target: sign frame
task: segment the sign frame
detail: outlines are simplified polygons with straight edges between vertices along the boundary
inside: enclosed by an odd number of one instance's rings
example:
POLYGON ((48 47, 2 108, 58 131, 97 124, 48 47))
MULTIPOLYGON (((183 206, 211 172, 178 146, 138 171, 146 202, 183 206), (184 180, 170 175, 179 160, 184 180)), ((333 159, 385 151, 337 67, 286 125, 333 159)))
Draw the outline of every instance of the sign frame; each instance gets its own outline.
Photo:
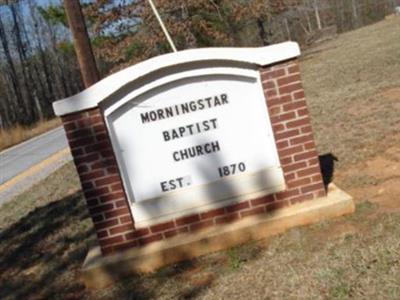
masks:
POLYGON ((113 147, 120 170, 123 183, 128 199, 131 212, 137 226, 146 226, 158 223, 199 211, 204 211, 233 204, 249 198, 258 197, 282 191, 286 188, 277 150, 264 95, 259 70, 253 65, 235 62, 210 61, 187 67, 179 71, 175 68, 164 70, 163 74, 150 82, 137 87, 127 87, 123 96, 117 95, 100 104, 103 111, 106 125, 109 131, 113 147), (190 78, 197 78, 205 76, 230 76, 240 79, 246 78, 255 82, 254 88, 258 88, 259 98, 264 99, 265 113, 268 123, 268 127, 264 129, 269 135, 272 140, 272 149, 264 149, 272 152, 277 163, 274 167, 251 174, 238 175, 231 178, 225 178, 209 184, 187 188, 183 191, 178 191, 169 192, 163 196, 139 202, 135 201, 131 184, 129 180, 123 157, 116 138, 115 130, 112 124, 113 113, 123 106, 128 105, 134 106, 142 103, 141 99, 148 93, 166 85, 190 78), (231 186, 235 188, 235 193, 224 191, 224 186, 231 186))

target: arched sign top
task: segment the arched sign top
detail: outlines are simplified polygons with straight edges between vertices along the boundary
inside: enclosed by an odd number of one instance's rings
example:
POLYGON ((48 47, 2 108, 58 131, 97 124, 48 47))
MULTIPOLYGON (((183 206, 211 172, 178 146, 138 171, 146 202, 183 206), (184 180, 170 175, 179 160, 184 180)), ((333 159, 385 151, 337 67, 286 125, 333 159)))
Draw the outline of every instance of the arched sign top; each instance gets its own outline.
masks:
POLYGON ((152 224, 171 217, 235 203, 237 196, 258 193, 266 194, 283 190, 285 183, 275 144, 258 65, 234 61, 208 60, 172 66, 147 74, 142 78, 131 81, 111 96, 99 103, 107 126, 133 216, 136 224, 152 224))
MULTIPOLYGON (((158 56, 122 70, 105 78, 87 89, 76 95, 56 102, 53 105, 56 115, 61 116, 81 111, 99 106, 99 104, 133 83, 142 79, 148 75, 160 72, 180 66, 188 65, 188 70, 192 64, 194 70, 197 64, 218 61, 228 63, 241 63, 251 65, 255 67, 268 65, 300 56, 300 50, 298 44, 294 42, 287 42, 270 46, 257 48, 214 48, 192 49, 158 56)), ((175 72, 180 72, 179 67, 175 72)))

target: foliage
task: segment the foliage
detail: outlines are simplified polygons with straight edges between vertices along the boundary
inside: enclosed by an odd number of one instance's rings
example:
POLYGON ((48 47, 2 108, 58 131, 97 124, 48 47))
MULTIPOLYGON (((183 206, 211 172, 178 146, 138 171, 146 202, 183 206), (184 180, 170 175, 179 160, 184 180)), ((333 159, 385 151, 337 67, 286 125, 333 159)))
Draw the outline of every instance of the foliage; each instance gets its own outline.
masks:
POLYGON ((40 14, 46 22, 52 25, 58 25, 60 24, 66 27, 68 27, 68 23, 66 15, 64 10, 62 6, 59 6, 51 5, 47 7, 37 7, 37 9, 40 14))
MULTIPOLYGON (((394 0, 194 0, 153 0, 178 50, 205 47, 235 46, 244 47, 254 47, 292 40, 307 46, 323 39, 330 38, 337 32, 347 31, 379 20, 393 11, 394 0)), ((51 104, 54 100, 66 97, 81 90, 83 85, 81 79, 64 9, 61 4, 55 4, 39 6, 35 0, 2 1, 0 20, 0 109, 0 129, 17 124, 29 125, 39 120, 52 117, 53 112, 51 104)), ((171 50, 147 0, 99 0, 95 1, 80 1, 100 73, 104 76, 130 65, 167 52, 171 50)))

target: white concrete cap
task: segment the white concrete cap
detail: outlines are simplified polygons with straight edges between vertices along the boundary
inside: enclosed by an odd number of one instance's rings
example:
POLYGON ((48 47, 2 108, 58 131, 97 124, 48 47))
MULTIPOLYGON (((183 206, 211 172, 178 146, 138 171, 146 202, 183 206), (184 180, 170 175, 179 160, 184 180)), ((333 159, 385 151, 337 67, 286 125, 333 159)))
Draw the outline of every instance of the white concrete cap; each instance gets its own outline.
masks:
POLYGON ((121 89, 125 87, 129 84, 148 74, 170 67, 201 62, 214 61, 220 61, 241 63, 245 63, 256 66, 264 66, 294 58, 300 56, 300 49, 297 43, 293 42, 285 42, 267 47, 251 48, 209 48, 191 49, 163 55, 155 57, 122 70, 103 79, 80 93, 70 97, 54 102, 53 107, 56 115, 60 116, 97 107, 99 103, 108 98, 121 89))

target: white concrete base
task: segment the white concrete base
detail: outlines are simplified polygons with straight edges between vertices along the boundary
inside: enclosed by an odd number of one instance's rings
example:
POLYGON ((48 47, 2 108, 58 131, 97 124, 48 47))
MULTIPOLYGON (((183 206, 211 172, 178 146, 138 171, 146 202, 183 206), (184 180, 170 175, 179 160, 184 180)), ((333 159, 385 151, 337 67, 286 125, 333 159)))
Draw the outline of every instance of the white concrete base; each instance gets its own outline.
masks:
POLYGON ((151 272, 163 266, 224 249, 252 240, 259 240, 285 231, 290 228, 313 223, 355 212, 355 207, 352 197, 339 189, 332 184, 327 197, 321 198, 280 209, 268 214, 249 217, 231 224, 212 227, 196 233, 182 234, 170 239, 152 243, 146 247, 136 248, 110 256, 101 257, 100 248, 96 247, 90 250, 83 265, 82 278, 88 288, 102 288, 124 277, 134 274, 151 272))

